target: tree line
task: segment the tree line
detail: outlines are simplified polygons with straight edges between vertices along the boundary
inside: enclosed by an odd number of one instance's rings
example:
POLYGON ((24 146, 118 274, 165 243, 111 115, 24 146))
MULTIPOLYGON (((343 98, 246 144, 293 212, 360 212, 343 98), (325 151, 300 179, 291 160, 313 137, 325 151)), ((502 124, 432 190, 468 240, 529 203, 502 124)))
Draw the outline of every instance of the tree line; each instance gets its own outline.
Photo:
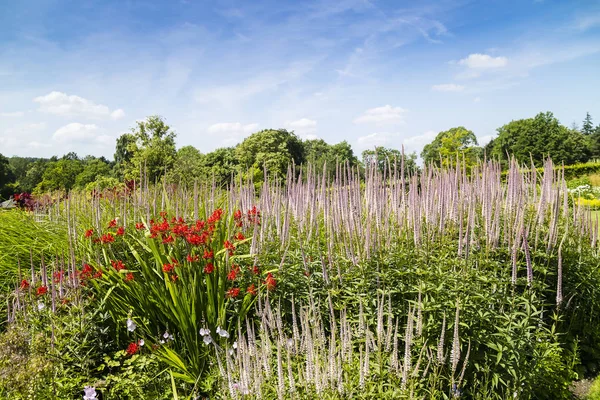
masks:
MULTIPOLYGON (((380 146, 363 152, 359 161, 348 141, 330 144, 321 139, 301 140, 294 132, 283 129, 267 129, 254 133, 235 146, 220 148, 205 154, 191 145, 176 149, 175 133, 160 116, 150 116, 146 120, 137 122, 135 128, 117 138, 114 161, 102 157, 86 156, 82 158, 71 152, 59 158, 6 157, 0 154, 0 198, 6 199, 14 193, 82 189, 87 190, 111 188, 119 185, 126 180, 139 180, 142 175, 150 182, 162 180, 190 185, 197 179, 213 179, 220 184, 226 184, 232 177, 241 175, 260 183, 266 169, 271 177, 283 179, 290 165, 295 165, 298 172, 306 169, 308 165, 320 172, 333 176, 337 164, 344 163, 353 168, 360 168, 369 163, 375 163, 382 171, 389 167, 399 169, 403 162, 406 175, 418 170, 416 153, 405 154, 400 150, 380 146)), ((433 141, 425 146, 421 154, 424 163, 450 167, 459 160, 468 167, 483 159, 496 159, 506 166, 511 156, 523 164, 541 165, 549 155, 556 163, 568 165, 600 158, 600 125, 594 126, 591 115, 587 113, 581 128, 563 126, 551 112, 544 112, 532 118, 514 120, 497 129, 497 136, 484 146, 479 146, 475 133, 462 126, 440 132, 433 141)))

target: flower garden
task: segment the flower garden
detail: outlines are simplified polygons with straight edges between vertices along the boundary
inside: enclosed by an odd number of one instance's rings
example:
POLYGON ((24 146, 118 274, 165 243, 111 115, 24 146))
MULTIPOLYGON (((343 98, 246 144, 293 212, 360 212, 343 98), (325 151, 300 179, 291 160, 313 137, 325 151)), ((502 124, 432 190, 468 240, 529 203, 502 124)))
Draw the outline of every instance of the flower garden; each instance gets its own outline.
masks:
POLYGON ((23 209, 0 212, 3 319, 0 335, 0 398, 115 399, 349 399, 508 399, 570 399, 572 381, 597 374, 600 360, 600 267, 597 217, 568 191, 563 171, 548 160, 542 172, 523 170, 513 161, 507 174, 494 161, 471 168, 425 168, 413 176, 393 166, 382 173, 372 165, 361 171, 340 164, 333 180, 309 170, 298 173, 290 168, 286 181, 268 180, 261 183, 235 180, 225 189, 210 182, 196 182, 191 188, 169 183, 151 185, 143 179, 123 189, 50 195, 23 209))

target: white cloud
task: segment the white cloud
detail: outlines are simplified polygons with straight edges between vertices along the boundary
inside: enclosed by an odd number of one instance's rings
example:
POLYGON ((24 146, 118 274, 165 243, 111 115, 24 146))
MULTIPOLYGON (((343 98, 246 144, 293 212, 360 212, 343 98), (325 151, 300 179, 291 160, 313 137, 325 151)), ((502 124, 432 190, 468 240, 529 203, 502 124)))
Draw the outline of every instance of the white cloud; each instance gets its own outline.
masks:
POLYGON ((3 117, 11 118, 11 117, 15 118, 24 116, 24 112, 2 112, 1 114, 0 112, 0 116, 3 117))
POLYGON ((295 121, 290 122, 286 122, 285 125, 288 129, 292 130, 302 138, 309 140, 313 140, 317 138, 316 132, 317 128, 317 121, 306 118, 302 118, 295 121))
POLYGON ((383 132, 376 132, 368 135, 362 136, 357 139, 357 150, 372 149, 375 147, 382 146, 388 146, 394 137, 399 135, 395 133, 383 132))
POLYGON ((46 148, 51 147, 51 145, 47 143, 43 143, 38 141, 32 141, 27 144, 29 148, 30 147, 36 149, 42 148, 46 148))
POLYGON ((100 135, 95 138, 96 142, 101 145, 108 146, 114 146, 116 142, 116 138, 112 136, 106 135, 100 135))
POLYGON ((213 135, 218 135, 222 138, 221 143, 225 145, 232 145, 237 143, 240 141, 246 136, 257 131, 259 126, 257 123, 243 124, 239 122, 233 123, 217 123, 208 127, 208 132, 213 135))
POLYGON ((353 120, 354 124, 365 123, 375 123, 379 124, 388 123, 399 123, 403 122, 403 117, 406 112, 406 110, 400 107, 393 107, 389 105, 384 106, 370 109, 366 111, 360 116, 353 120))
POLYGON ((120 109, 118 109, 111 112, 110 117, 111 119, 116 120, 123 118, 125 115, 125 114, 124 110, 120 109))
POLYGON ((464 90, 464 86, 456 84, 451 83, 449 84, 442 84, 434 85, 430 88, 435 91, 446 92, 458 92, 464 90))
POLYGON ((505 67, 508 63, 508 59, 505 57, 493 57, 489 55, 485 54, 474 53, 465 58, 460 60, 457 64, 463 65, 471 69, 493 69, 505 67))
POLYGON ((53 135, 53 139, 59 142, 69 142, 74 141, 83 142, 92 140, 96 138, 98 129, 97 125, 91 124, 71 123, 58 129, 53 135))
POLYGON ((484 146, 490 142, 495 136, 496 135, 486 135, 478 137, 477 136, 478 145, 480 146, 484 146))
POLYGON ((429 130, 420 135, 411 136, 403 140, 403 143, 406 153, 410 153, 415 152, 418 154, 422 151, 423 147, 428 144, 434 140, 438 133, 432 130, 429 130))
POLYGON ((39 104, 39 111, 60 116, 65 116, 69 117, 78 116, 87 118, 98 119, 110 118, 117 119, 125 115, 123 109, 118 109, 111 112, 109 108, 105 105, 97 104, 84 98, 74 95, 68 95, 62 92, 54 91, 46 95, 34 98, 33 101, 39 104))

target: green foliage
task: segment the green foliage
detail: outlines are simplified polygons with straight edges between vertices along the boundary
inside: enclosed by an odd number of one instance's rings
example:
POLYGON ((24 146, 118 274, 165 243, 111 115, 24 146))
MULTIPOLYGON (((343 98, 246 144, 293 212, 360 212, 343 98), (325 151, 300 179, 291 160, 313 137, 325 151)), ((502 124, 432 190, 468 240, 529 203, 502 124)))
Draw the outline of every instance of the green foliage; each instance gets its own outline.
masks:
POLYGON ((109 177, 111 170, 109 163, 104 160, 100 159, 93 158, 86 161, 82 171, 77 175, 76 179, 75 184, 77 188, 85 188, 88 184, 96 181, 102 178, 109 177))
POLYGON ((115 155, 117 165, 123 165, 123 174, 126 179, 140 179, 140 172, 145 171, 145 176, 150 182, 154 182, 161 177, 173 166, 177 154, 175 146, 175 139, 176 135, 160 116, 150 116, 144 121, 138 121, 130 136, 122 135, 117 142, 117 152, 115 155), (124 150, 122 146, 126 146, 124 150))
POLYGON ((73 153, 69 153, 59 160, 49 162, 44 170, 42 177, 42 181, 35 187, 35 192, 40 193, 62 190, 69 192, 74 187, 78 176, 84 169, 81 160, 73 153))
POLYGON ((330 145, 321 139, 313 139, 303 141, 306 165, 310 165, 315 169, 317 173, 321 174, 325 172, 330 176, 335 175, 336 164, 344 164, 348 163, 350 167, 356 166, 358 161, 350 145, 347 141, 343 141, 334 145, 330 145), (325 165, 326 171, 323 170, 325 165))
POLYGON ((236 147, 235 154, 239 164, 243 171, 248 169, 261 171, 265 168, 272 175, 280 178, 284 177, 289 166, 292 164, 299 166, 304 162, 305 158, 304 149, 301 141, 295 134, 284 129, 274 130, 265 130, 252 134, 236 147))
POLYGON ((412 153, 408 155, 403 155, 401 151, 394 149, 379 146, 372 150, 366 150, 362 152, 363 165, 375 163, 381 173, 393 174, 395 169, 399 175, 404 162, 404 173, 405 177, 415 174, 419 169, 416 163, 417 157, 416 153, 412 153))
POLYGON ((219 148, 205 155, 202 159, 201 175, 207 180, 212 182, 213 178, 218 185, 225 185, 230 182, 233 176, 237 174, 239 165, 234 147, 228 147, 226 148, 219 148))
POLYGON ((9 164, 9 160, 4 156, 0 153, 0 199, 5 199, 9 197, 13 192, 13 187, 9 185, 15 182, 15 176, 9 164))
POLYGON ((203 176, 203 157, 202 153, 192 146, 184 146, 177 151, 177 156, 172 169, 168 171, 165 180, 169 182, 178 183, 182 184, 189 188, 193 188, 194 182, 203 176))
POLYGON ((507 162, 510 156, 514 156, 519 163, 529 164, 531 159, 536 166, 540 166, 546 158, 551 157, 555 163, 568 165, 587 161, 591 156, 589 140, 583 134, 561 125, 551 112, 541 113, 532 118, 513 121, 498 129, 498 135, 487 148, 489 156, 507 162))
POLYGON ((477 163, 478 159, 480 159, 482 154, 482 150, 478 145, 476 137, 472 131, 460 126, 439 133, 432 143, 426 145, 423 149, 421 156, 425 164, 432 164, 440 166, 440 161, 444 167, 457 165, 457 160, 464 160, 468 169, 477 163))

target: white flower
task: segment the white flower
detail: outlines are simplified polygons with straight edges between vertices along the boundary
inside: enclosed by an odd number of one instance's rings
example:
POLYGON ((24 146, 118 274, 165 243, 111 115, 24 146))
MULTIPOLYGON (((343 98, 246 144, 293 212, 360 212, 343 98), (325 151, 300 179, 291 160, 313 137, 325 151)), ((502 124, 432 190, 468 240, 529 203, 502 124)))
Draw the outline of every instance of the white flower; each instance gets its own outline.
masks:
POLYGON ((234 342, 232 347, 235 349, 239 348, 238 347, 238 344, 236 340, 235 342, 234 342))
POLYGON ((173 341, 174 339, 173 335, 171 334, 169 334, 168 339, 169 341, 173 341))
POLYGON ((127 329, 130 332, 134 332, 137 327, 137 326, 133 320, 129 318, 128 318, 126 323, 127 329))
POLYGON ((167 330, 163 335, 164 340, 165 339, 168 339, 170 335, 167 330))
POLYGON ((220 327, 221 326, 217 327, 216 332, 219 336, 226 338, 229 338, 230 336, 228 332, 220 328, 220 327))
POLYGON ((206 328, 201 328, 199 332, 201 336, 205 336, 210 334, 210 330, 206 328))
POLYGON ((45 304, 44 303, 40 301, 37 306, 38 310, 41 311, 45 308, 45 304))
POLYGON ((203 338, 203 342, 207 345, 211 343, 212 341, 212 337, 209 335, 205 335, 203 338))
POLYGON ((234 350, 231 348, 228 350, 228 354, 231 356, 234 354, 234 350))
POLYGON ((161 339, 159 342, 160 344, 164 344, 165 342, 165 341, 161 339))
POLYGON ((84 394, 85 392, 83 399, 86 400, 96 400, 97 398, 97 394, 95 388, 90 386, 86 386, 84 389, 84 394))
POLYGON ((143 339, 140 339, 138 343, 139 346, 144 346, 145 343, 143 339))

